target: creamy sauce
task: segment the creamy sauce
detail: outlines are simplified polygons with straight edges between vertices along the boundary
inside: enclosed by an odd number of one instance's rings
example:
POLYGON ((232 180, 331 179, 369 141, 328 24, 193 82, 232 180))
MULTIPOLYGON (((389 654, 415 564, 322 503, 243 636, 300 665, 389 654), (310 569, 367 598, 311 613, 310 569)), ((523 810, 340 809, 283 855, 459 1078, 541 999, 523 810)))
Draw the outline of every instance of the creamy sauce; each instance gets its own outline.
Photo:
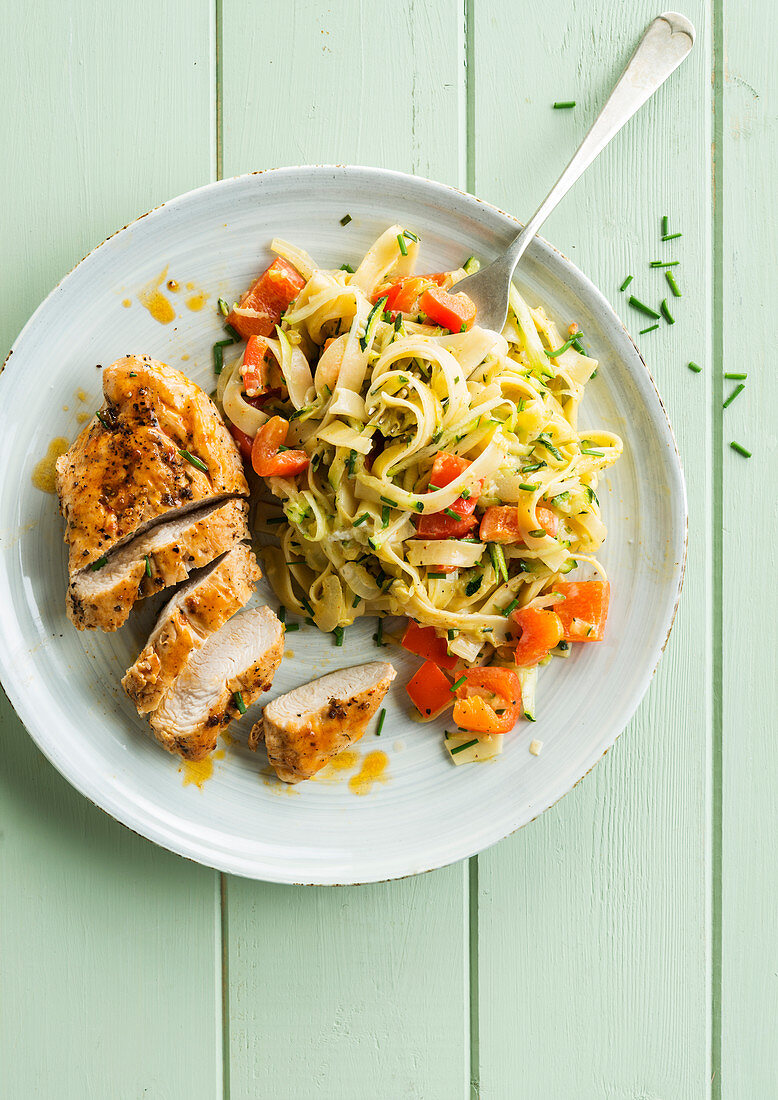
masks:
POLYGON ((359 796, 368 795, 376 782, 385 782, 388 777, 386 771, 389 763, 389 759, 385 752, 378 750, 367 753, 362 759, 360 772, 350 778, 348 785, 352 793, 359 796))
POLYGON ((91 400, 89 395, 86 391, 82 389, 78 389, 76 392, 76 396, 80 402, 86 403, 91 400))
POLYGON ((234 739, 232 735, 228 730, 224 730, 221 734, 221 737, 225 745, 230 746, 234 743, 234 739))
POLYGON ((61 410, 66 412, 69 411, 69 406, 67 405, 63 405, 61 410))
POLYGON ((212 754, 212 758, 216 760, 220 760, 224 759, 226 755, 226 751, 223 749, 216 749, 212 754))
POLYGON ((345 750, 340 753, 331 759, 327 767, 335 772, 351 770, 358 766, 360 759, 359 754, 353 750, 345 750))
POLYGON ((284 653, 284 657, 289 659, 293 659, 295 656, 295 651, 293 650, 286 650, 284 653))
POLYGON ((207 292, 203 291, 198 291, 186 300, 186 305, 191 311, 198 312, 202 310, 206 303, 209 296, 207 292))
POLYGON ((90 415, 84 412, 80 412, 76 414, 76 419, 79 424, 83 424, 90 420, 90 415))
POLYGON ((189 354, 185 354, 187 353, 181 355, 181 360, 184 361, 188 361, 190 358, 189 354))
POLYGON ((148 311, 153 318, 162 324, 167 324, 174 320, 176 315, 173 305, 160 289, 161 285, 166 280, 168 268, 167 267, 154 279, 149 282, 138 294, 138 300, 148 311))
POLYGON ((132 304, 131 300, 126 298, 121 303, 124 308, 130 308, 132 304))
POLYGON ((190 281, 186 283, 186 289, 190 291, 196 290, 195 289, 195 283, 190 281))
POLYGON ((46 456, 39 461, 33 469, 31 479, 33 486, 41 491, 54 494, 56 492, 55 465, 57 458, 66 452, 70 445, 68 440, 63 437, 56 437, 49 443, 46 456))
POLYGON ((197 762, 189 761, 183 761, 178 771, 183 775, 183 785, 186 786, 192 784, 201 789, 204 782, 211 778, 213 773, 213 757, 209 756, 202 760, 197 762))

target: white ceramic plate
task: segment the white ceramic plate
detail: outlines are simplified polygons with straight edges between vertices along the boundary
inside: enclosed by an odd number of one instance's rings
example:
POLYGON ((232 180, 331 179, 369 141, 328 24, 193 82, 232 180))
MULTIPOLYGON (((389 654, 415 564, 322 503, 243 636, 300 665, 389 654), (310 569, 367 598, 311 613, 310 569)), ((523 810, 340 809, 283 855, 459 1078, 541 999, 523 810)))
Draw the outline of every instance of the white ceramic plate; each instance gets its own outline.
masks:
POLYGON ((385 780, 361 797, 348 788, 349 775, 290 788, 269 778, 263 753, 251 754, 244 745, 255 709, 234 730, 238 740, 215 762, 213 776, 200 787, 186 783, 178 762, 151 740, 118 682, 138 653, 155 609, 147 607, 117 634, 78 633, 64 616, 65 555, 55 497, 32 487, 31 474, 53 436, 76 437, 79 413, 91 413, 101 404, 100 365, 127 353, 149 354, 187 372, 208 391, 214 386, 210 346, 224 333, 215 309, 217 294, 232 302, 270 259, 268 243, 275 234, 299 244, 326 267, 357 260, 378 233, 395 220, 422 234, 423 269, 456 268, 471 252, 489 261, 516 232, 518 223, 500 211, 438 183, 370 168, 309 167, 284 169, 222 181, 179 197, 120 231, 83 260, 40 306, 18 339, 0 380, 4 427, 0 441, 0 606, 4 609, 0 676, 14 706, 38 746, 77 789, 131 829, 178 853, 228 872, 272 881, 327 884, 383 880, 435 868, 478 852, 534 818, 572 788, 612 744, 642 699, 668 636, 682 580, 686 533, 685 486, 670 425, 646 366, 607 301, 567 259, 538 239, 520 264, 519 281, 532 304, 542 303, 563 326, 578 320, 602 366, 584 401, 583 424, 602 424, 625 437, 625 454, 602 485, 601 503, 610 534, 601 555, 613 585, 607 639, 540 670, 537 724, 521 723, 507 739, 505 754, 490 764, 453 767, 442 746, 443 722, 423 726, 410 719, 403 685, 419 662, 398 650, 375 649, 373 619, 349 629, 342 649, 310 627, 288 636, 288 652, 272 688, 278 694, 322 672, 380 656, 392 659, 399 673, 380 740, 368 732, 359 751, 384 750, 390 758, 385 780), (138 291, 165 270, 182 288, 166 296, 176 305, 176 320, 162 326, 137 302, 138 291), (195 313, 185 303, 201 289, 209 294, 205 308, 195 313), (532 737, 544 742, 539 758, 527 752, 532 737), (348 212, 353 220, 343 229, 339 219, 348 212))

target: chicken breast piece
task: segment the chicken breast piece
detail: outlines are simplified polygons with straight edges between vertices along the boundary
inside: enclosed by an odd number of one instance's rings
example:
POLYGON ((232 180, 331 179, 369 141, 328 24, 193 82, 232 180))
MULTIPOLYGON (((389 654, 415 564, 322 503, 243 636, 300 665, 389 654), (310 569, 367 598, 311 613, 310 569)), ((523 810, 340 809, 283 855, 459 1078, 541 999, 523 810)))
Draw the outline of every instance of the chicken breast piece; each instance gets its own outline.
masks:
POLYGON ((184 374, 152 359, 127 356, 103 370, 104 405, 56 465, 56 479, 61 511, 66 521, 65 541, 69 544, 71 574, 90 565, 125 540, 141 533, 148 525, 221 496, 249 494, 238 449, 208 395, 184 374))
POLYGON ((252 748, 263 735, 269 760, 279 779, 291 784, 311 778, 335 755, 362 737, 371 718, 375 715, 396 675, 393 666, 386 662, 372 662, 343 669, 315 680, 273 700, 265 706, 262 719, 252 730, 249 741, 252 748))
POLYGON ((245 500, 232 499, 210 504, 153 528, 112 552, 98 569, 93 565, 75 574, 71 579, 66 598, 67 615, 78 629, 100 629, 109 632, 119 629, 127 619, 135 601, 187 579, 191 571, 204 566, 249 537, 247 522, 248 504, 245 500))
POLYGON ((279 619, 267 606, 238 613, 191 653, 183 670, 150 717, 150 723, 158 739, 168 750, 190 760, 202 760, 215 746, 218 734, 264 691, 268 690, 283 655, 284 629, 279 619))
POLYGON ((210 634, 218 630, 247 603, 261 574, 255 557, 248 544, 240 543, 189 580, 164 607, 144 649, 120 682, 141 715, 154 710, 184 667, 193 650, 199 648, 210 634))

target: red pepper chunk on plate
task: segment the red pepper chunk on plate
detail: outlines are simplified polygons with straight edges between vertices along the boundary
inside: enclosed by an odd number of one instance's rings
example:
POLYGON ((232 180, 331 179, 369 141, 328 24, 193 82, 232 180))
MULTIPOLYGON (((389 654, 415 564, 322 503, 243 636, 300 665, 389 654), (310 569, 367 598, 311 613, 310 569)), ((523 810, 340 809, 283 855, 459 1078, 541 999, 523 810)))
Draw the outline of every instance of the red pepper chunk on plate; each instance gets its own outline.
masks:
POLYGON ((484 736, 507 733, 512 729, 521 712, 521 687, 517 674, 511 670, 496 667, 466 669, 457 688, 453 716, 457 726, 475 734, 484 736))
MULTIPOLYGON (((416 520, 418 538, 435 539, 457 539, 467 535, 478 523, 473 513, 483 487, 480 480, 443 511, 420 516, 416 520)), ((457 478, 472 464, 468 460, 441 450, 435 457, 429 479, 429 489, 433 491, 445 487, 457 478)))
MULTIPOLYGON (((509 544, 524 543, 518 520, 518 510, 515 505, 487 507, 481 521, 479 534, 482 541, 509 544)), ((548 535, 555 537, 558 533, 560 525, 559 517, 550 509, 538 504, 536 508, 536 515, 539 525, 548 535)))
POLYGON ((409 619, 401 644, 406 650, 433 662, 443 669, 453 670, 457 663, 457 656, 449 654, 446 641, 438 635, 433 626, 421 627, 414 620, 409 619))
POLYGON ((518 629, 519 634, 515 649, 515 664, 519 667, 532 667, 547 655, 563 639, 563 630, 560 618, 556 612, 532 607, 524 607, 511 614, 511 621, 518 629))
POLYGON ((454 696, 451 690, 451 683, 437 664, 428 659, 419 669, 406 686, 407 693, 423 720, 428 721, 435 719, 454 702, 454 696))
POLYGON ((305 285, 305 280, 295 268, 279 257, 259 276, 240 300, 237 310, 246 312, 237 312, 234 307, 226 320, 245 339, 253 335, 268 336, 273 332, 283 313, 305 285))
POLYGON ((554 585, 554 591, 564 598, 554 605, 554 609, 562 625, 564 640, 570 642, 587 642, 603 640, 608 611, 610 588, 609 583, 595 580, 588 581, 558 582, 554 585))
POLYGON ((440 288, 432 287, 423 293, 419 302, 421 310, 433 323, 448 329, 453 333, 465 332, 471 328, 475 319, 477 310, 475 304, 464 293, 452 294, 440 288))
POLYGON ((281 416, 274 416, 261 427, 253 441, 251 458, 253 467, 257 475, 264 477, 274 476, 290 477, 302 472, 308 468, 310 458, 304 450, 287 449, 283 446, 289 430, 289 423, 281 416))

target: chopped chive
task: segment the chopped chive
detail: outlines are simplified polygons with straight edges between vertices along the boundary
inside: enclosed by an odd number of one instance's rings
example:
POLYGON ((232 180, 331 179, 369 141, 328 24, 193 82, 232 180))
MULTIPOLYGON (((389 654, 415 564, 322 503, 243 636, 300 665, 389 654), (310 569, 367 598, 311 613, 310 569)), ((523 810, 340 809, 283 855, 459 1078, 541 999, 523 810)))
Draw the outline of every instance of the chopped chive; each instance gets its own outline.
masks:
POLYGON ((223 298, 219 297, 217 300, 217 305, 218 309, 222 316, 226 318, 230 314, 230 309, 227 302, 223 298))
POLYGON ((355 595, 354 599, 352 602, 352 608, 356 608, 361 601, 361 596, 357 595, 355 595))
POLYGON ((703 368, 691 360, 688 364, 688 368, 695 373, 700 373, 703 368))
POLYGON ((553 109, 570 109, 576 107, 576 101, 555 101, 553 105, 553 109))
POLYGON ((447 639, 450 641, 455 639, 457 635, 457 631, 454 629, 447 629, 447 639))
POLYGON ((137 373, 135 372, 130 372, 128 376, 132 378, 137 377, 137 373))
POLYGON ((380 495, 379 499, 382 503, 386 504, 393 508, 397 507, 396 502, 390 499, 380 495))
POLYGON ((654 331, 659 328, 659 324, 655 324, 642 330, 638 334, 643 335, 652 331, 654 331))
POLYGON ((570 348, 583 334, 582 332, 578 331, 567 340, 562 346, 555 350, 550 350, 544 349, 546 355, 550 358, 554 358, 560 355, 570 348))
POLYGON ((340 270, 344 271, 348 273, 354 273, 355 269, 348 263, 341 264, 340 270))
POLYGON ((197 457, 193 455, 187 450, 178 448, 179 455, 197 469, 207 474, 208 472, 208 467, 197 457))
POLYGON ((453 755, 465 750, 479 743, 477 738, 472 740, 454 748, 449 749, 450 754, 453 755))
POLYGON ((239 343, 244 341, 245 338, 230 324, 225 324, 224 328, 227 333, 231 336, 234 341, 239 343))
POLYGON ((92 571, 97 571, 105 565, 107 561, 107 556, 103 555, 92 563, 91 568, 92 571))
POLYGON ((649 266, 652 268, 667 268, 679 265, 680 261, 650 261, 649 266))
POLYGON ((676 281, 672 272, 666 270, 665 276, 674 297, 681 297, 682 293, 676 281))
POLYGON ((514 598, 506 607, 501 610, 502 615, 507 618, 519 605, 519 598, 514 598))
POLYGON ((408 239, 414 242, 418 242, 419 238, 416 234, 404 228, 403 232, 403 236, 408 239))
POLYGON ((535 463, 531 464, 521 467, 521 473, 530 473, 535 472, 539 469, 544 468, 547 464, 542 461, 535 463))
POLYGON ((730 444, 731 448, 744 457, 749 458, 752 456, 752 453, 736 441, 732 441, 730 444))
POLYGON ((460 687, 467 682, 467 675, 463 675, 451 685, 450 690, 452 693, 457 691, 459 687, 460 687))
POLYGON ((340 220, 341 226, 345 226, 351 222, 352 218, 350 214, 345 214, 340 220))
POLYGON ((292 623, 290 624, 286 624, 286 632, 292 632, 299 631, 300 627, 299 623, 292 623))
POLYGON ((380 736, 382 731, 386 716, 386 709, 383 707, 379 713, 378 722, 375 733, 376 736, 380 736))
POLYGON ((725 373, 724 378, 728 380, 743 380, 747 379, 747 373, 725 373))
POLYGON ((545 537, 547 533, 544 529, 536 529, 528 532, 529 536, 533 538, 538 538, 545 537))
POLYGON ((662 216, 661 225, 661 235, 664 237, 668 232, 668 216, 662 216))
POLYGON ((385 504, 382 508, 382 528, 387 528, 389 524, 391 515, 391 507, 385 504))
POLYGON ((632 294, 629 299, 629 304, 646 315, 655 319, 659 319, 661 314, 638 299, 632 294))
POLYGON ((417 512, 421 513, 422 512, 424 507, 423 502, 419 501, 418 500, 415 504, 415 508, 417 512))
POLYGON ((448 575, 447 573, 438 571, 432 571, 428 570, 427 574, 428 578, 435 579, 445 579, 448 575))
POLYGON ((347 462, 347 466, 348 476, 353 478, 355 470, 355 466, 357 459, 357 452, 354 450, 350 450, 349 455, 347 462))
POLYGON ((110 431, 110 426, 103 416, 100 411, 97 411, 95 415, 103 427, 110 431))
POLYGON ((629 285, 633 280, 633 275, 628 275, 624 280, 619 289, 620 291, 624 291, 629 285))
POLYGON ((402 234, 397 234, 397 240, 400 251, 403 256, 407 256, 408 254, 407 247, 404 238, 402 234))
POLYGON ((151 564, 149 555, 148 554, 144 556, 145 566, 145 573, 148 578, 152 576, 151 564))
POLYGON ((735 388, 724 402, 722 407, 725 409, 734 401, 745 388, 745 384, 741 383, 735 387, 735 388))
POLYGON ((344 628, 341 626, 337 626, 332 632, 334 636, 336 646, 343 646, 344 628))
POLYGON ((483 575, 479 575, 478 577, 474 578, 468 582, 465 588, 465 592, 466 596, 474 595, 481 585, 483 580, 483 575))
POLYGON ((501 545, 496 543, 490 542, 488 545, 490 555, 495 572, 506 582, 508 581, 508 573, 506 559, 501 545))
POLYGON ((287 522, 286 517, 282 516, 283 517, 270 517, 265 521, 269 524, 281 524, 287 522))
POLYGON ((379 647, 384 647, 386 643, 383 640, 383 620, 379 617, 377 620, 377 628, 376 632, 373 636, 374 643, 379 647))
POLYGON ((668 324, 674 324, 675 320, 669 310, 666 299, 663 299, 660 308, 662 315, 668 324))
POLYGON ((450 517, 458 521, 462 521, 462 516, 449 507, 444 509, 444 513, 450 517))
POLYGON ((214 372, 217 376, 221 374, 223 369, 223 363, 224 347, 233 345, 236 342, 231 338, 214 343, 212 348, 214 367, 214 372))
POLYGON ((278 613, 278 617, 281 622, 285 624, 286 618, 286 608, 284 605, 280 605, 278 613))
POLYGON ((519 483, 519 488, 524 491, 530 492, 534 492, 536 490, 537 486, 527 483, 519 483))
POLYGON ((362 514, 357 518, 353 522, 353 526, 355 527, 360 525, 366 521, 370 518, 370 514, 366 512, 362 514))
POLYGON ((604 452, 593 447, 590 440, 583 440, 579 448, 581 453, 598 457, 604 457, 604 452))
POLYGON ((664 242, 682 237, 681 231, 676 233, 663 235, 661 239, 664 242))
POLYGON ((545 447, 557 460, 562 460, 562 456, 560 452, 550 441, 545 438, 545 433, 541 433, 539 437, 533 441, 533 445, 539 443, 545 447))
POLYGON ((234 703, 241 715, 245 714, 247 709, 241 693, 236 691, 233 695, 233 699, 234 703))

